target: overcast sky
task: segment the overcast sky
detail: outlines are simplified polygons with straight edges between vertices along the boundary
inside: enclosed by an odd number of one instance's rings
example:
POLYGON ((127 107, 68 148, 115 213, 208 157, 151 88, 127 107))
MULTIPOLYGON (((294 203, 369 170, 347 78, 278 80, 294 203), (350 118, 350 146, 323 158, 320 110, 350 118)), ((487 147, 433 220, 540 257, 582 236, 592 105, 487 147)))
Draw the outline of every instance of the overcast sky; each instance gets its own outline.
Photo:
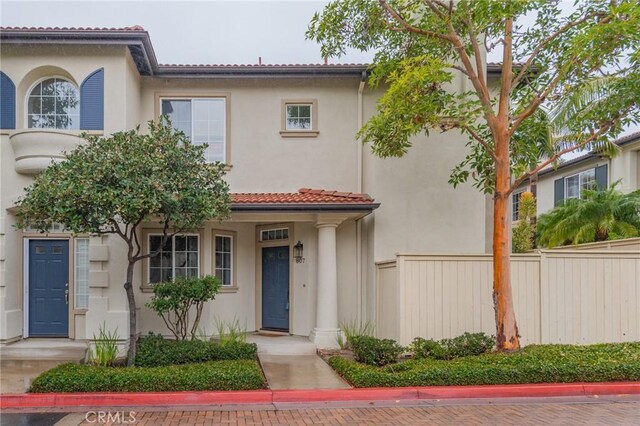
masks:
MULTIPOLYGON (((302 0, 292 1, 141 1, 109 2, 88 0, 82 1, 20 1, 0 0, 0 21, 3 26, 62 26, 119 27, 141 25, 149 32, 159 63, 257 63, 259 55, 265 63, 322 63, 319 45, 312 41, 305 40, 305 32, 314 12, 320 11, 327 2, 302 0)), ((343 62, 369 62, 372 55, 354 52, 338 61, 343 62)))

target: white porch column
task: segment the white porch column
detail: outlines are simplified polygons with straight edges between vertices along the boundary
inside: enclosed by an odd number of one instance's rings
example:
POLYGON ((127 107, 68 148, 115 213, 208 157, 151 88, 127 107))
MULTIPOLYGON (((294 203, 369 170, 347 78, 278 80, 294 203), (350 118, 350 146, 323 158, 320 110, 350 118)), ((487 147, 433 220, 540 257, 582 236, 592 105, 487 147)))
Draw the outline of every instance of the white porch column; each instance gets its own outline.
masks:
POLYGON ((338 348, 336 337, 340 331, 338 324, 338 304, 337 271, 336 230, 339 222, 316 223, 318 230, 318 257, 317 280, 316 317, 316 325, 310 336, 310 340, 315 343, 318 348, 338 348))

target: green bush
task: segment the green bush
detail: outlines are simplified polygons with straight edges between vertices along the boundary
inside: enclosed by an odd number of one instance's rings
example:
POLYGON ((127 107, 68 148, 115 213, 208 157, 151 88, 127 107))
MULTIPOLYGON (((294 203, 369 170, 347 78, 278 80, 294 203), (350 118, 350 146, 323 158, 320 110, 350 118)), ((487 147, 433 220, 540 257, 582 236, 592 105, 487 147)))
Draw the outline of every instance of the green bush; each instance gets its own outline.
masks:
POLYGON ((202 312, 205 302, 213 300, 219 291, 221 283, 219 278, 210 275, 201 277, 176 277, 173 281, 153 284, 154 294, 150 302, 145 305, 154 310, 162 319, 177 340, 183 340, 189 335, 193 341, 196 336, 202 312), (189 312, 195 309, 194 322, 190 324, 189 312))
POLYGON ((253 360, 234 360, 148 368, 140 367, 108 367, 73 364, 63 364, 43 373, 34 380, 29 391, 36 393, 65 392, 153 392, 176 391, 244 390, 263 389, 266 385, 260 366, 253 360))
POLYGON ((395 341, 390 339, 380 339, 370 336, 353 336, 350 341, 351 346, 356 360, 365 364, 382 366, 396 362, 399 356, 404 352, 404 348, 395 341))
POLYGON ((254 343, 232 342, 222 345, 215 342, 198 340, 175 340, 165 339, 161 336, 151 334, 139 339, 136 357, 134 365, 142 367, 148 367, 195 363, 223 360, 255 360, 257 356, 257 347, 254 343))
POLYGON ((353 319, 349 321, 340 323, 340 328, 342 332, 338 334, 337 341, 341 349, 351 349, 351 342, 354 337, 363 336, 373 336, 375 333, 375 324, 370 321, 360 321, 353 319))
POLYGON ((410 348, 415 358, 429 358, 447 360, 460 357, 480 355, 491 351, 495 345, 495 340, 493 336, 489 336, 484 333, 464 333, 463 335, 450 339, 444 339, 438 342, 430 339, 419 338, 415 338, 410 348))
POLYGON ((355 387, 433 386, 540 383, 602 382, 609 381, 640 381, 640 342, 583 346, 561 345, 531 345, 516 353, 502 353, 494 352, 478 356, 463 357, 450 360, 414 359, 397 364, 377 367, 362 364, 337 356, 330 359, 329 364, 343 377, 355 387))

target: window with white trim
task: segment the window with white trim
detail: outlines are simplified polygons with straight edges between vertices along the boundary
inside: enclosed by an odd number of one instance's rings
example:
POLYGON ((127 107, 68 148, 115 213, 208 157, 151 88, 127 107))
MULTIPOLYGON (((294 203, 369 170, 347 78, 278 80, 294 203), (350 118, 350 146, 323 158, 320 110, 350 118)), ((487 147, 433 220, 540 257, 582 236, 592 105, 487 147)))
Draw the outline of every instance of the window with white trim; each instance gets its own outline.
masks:
POLYGON ((148 237, 148 242, 149 254, 158 251, 157 255, 150 258, 148 264, 148 279, 149 283, 154 283, 171 281, 175 277, 195 277, 199 276, 199 235, 177 235, 167 239, 166 243, 162 246, 163 235, 151 234, 148 237))
POLYGON ((286 103, 286 131, 301 131, 313 129, 312 116, 312 111, 313 105, 310 103, 300 103, 296 104, 292 103, 286 103))
POLYGON ((75 270, 74 277, 75 309, 88 309, 88 298, 89 294, 88 287, 89 263, 89 238, 75 238, 75 270))
POLYGON ((78 129, 80 120, 80 111, 79 92, 76 86, 72 83, 61 78, 56 77, 42 80, 30 91, 27 103, 27 122, 28 128, 78 129))
POLYGON ((234 243, 233 236, 216 234, 215 237, 215 276, 219 278, 223 286, 233 286, 233 245, 234 243))
POLYGON ((206 162, 226 162, 226 97, 218 98, 169 99, 168 99, 161 99, 161 114, 168 116, 171 120, 173 127, 181 131, 196 145, 208 144, 205 153, 206 162))
POLYGON ((565 199, 574 198, 581 198, 583 190, 595 189, 597 188, 597 184, 595 172, 595 168, 593 168, 565 178, 565 199))
POLYGON ((262 230, 261 233, 260 241, 268 241, 287 240, 289 237, 289 228, 276 228, 274 229, 270 229, 262 230))

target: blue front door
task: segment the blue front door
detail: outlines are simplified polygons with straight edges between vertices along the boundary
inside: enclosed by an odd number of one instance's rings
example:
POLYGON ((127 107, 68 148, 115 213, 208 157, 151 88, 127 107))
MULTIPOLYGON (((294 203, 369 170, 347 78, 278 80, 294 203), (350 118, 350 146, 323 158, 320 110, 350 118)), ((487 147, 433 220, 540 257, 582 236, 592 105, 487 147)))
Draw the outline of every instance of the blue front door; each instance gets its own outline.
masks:
POLYGON ((262 328, 276 330, 285 331, 289 331, 289 246, 283 247, 268 247, 262 248, 262 328))
POLYGON ((29 288, 29 325, 28 336, 33 337, 68 337, 68 301, 69 245, 67 240, 29 240, 29 274, 28 278, 29 288))

